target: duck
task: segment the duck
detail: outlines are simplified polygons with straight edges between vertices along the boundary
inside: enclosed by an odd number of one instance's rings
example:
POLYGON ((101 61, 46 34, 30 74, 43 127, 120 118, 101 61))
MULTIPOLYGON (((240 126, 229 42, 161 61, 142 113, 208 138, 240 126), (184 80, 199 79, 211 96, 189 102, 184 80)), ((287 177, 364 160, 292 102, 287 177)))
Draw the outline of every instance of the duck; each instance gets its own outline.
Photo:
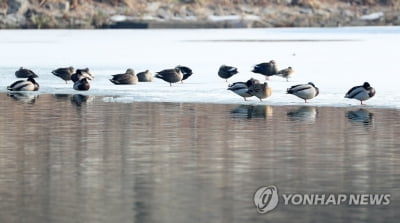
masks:
POLYGON ((9 86, 8 85, 7 90, 12 91, 35 91, 39 90, 39 84, 35 81, 33 77, 30 77, 26 80, 19 80, 15 82, 9 86))
POLYGON ((94 75, 89 71, 89 68, 84 68, 86 69, 77 69, 74 74, 71 75, 71 79, 74 83, 79 80, 83 78, 87 78, 88 80, 92 80, 94 79, 94 75))
POLYGON ((236 67, 225 65, 221 65, 219 68, 218 72, 218 76, 226 80, 226 83, 228 79, 234 75, 238 73, 238 69, 236 67))
POLYGON ((248 97, 252 97, 253 96, 249 91, 249 87, 254 83, 251 79, 246 82, 235 82, 229 85, 227 90, 229 90, 242 97, 246 102, 248 97))
POLYGON ((75 73, 75 69, 71 66, 69 67, 61 68, 57 68, 57 69, 52 71, 51 73, 56 76, 64 80, 66 84, 67 84, 70 79, 71 81, 71 75, 75 73))
POLYGON ((153 77, 152 73, 148 70, 144 70, 146 71, 140 72, 136 75, 138 79, 139 82, 151 82, 153 81, 153 77))
POLYGON ((117 85, 128 85, 137 84, 138 80, 138 77, 137 77, 132 69, 128 68, 125 73, 112 75, 113 77, 114 78, 110 79, 111 82, 117 85))
POLYGON ((288 68, 280 70, 277 73, 277 75, 281 77, 286 78, 287 82, 288 82, 290 77, 292 76, 294 72, 293 68, 289 66, 288 68))
POLYGON ((81 91, 86 91, 90 89, 90 84, 88 78, 85 77, 78 80, 79 81, 74 82, 73 89, 81 91))
POLYGON ((262 100, 263 99, 269 97, 272 93, 272 89, 269 87, 267 82, 265 82, 262 84, 258 82, 254 82, 250 85, 249 89, 249 93, 252 95, 257 97, 261 102, 262 100))
POLYGON ((21 67, 20 66, 19 71, 18 69, 15 73, 15 76, 18 78, 27 78, 31 77, 34 78, 38 78, 38 75, 33 72, 32 70, 21 67))
POLYGON ((367 100, 373 97, 376 93, 375 89, 373 87, 372 88, 368 82, 364 82, 364 84, 360 86, 356 86, 352 88, 346 93, 345 98, 354 99, 356 99, 360 101, 361 103, 361 105, 363 105, 363 101, 367 100))
POLYGON ((269 80, 269 77, 275 75, 277 75, 278 70, 277 67, 276 62, 273 60, 271 60, 271 61, 258 64, 254 66, 252 72, 255 73, 261 74, 265 76, 266 76, 266 80, 269 80))
POLYGON ((176 67, 173 69, 167 69, 160 71, 156 73, 155 77, 163 80, 167 82, 172 86, 172 83, 175 83, 183 80, 183 74, 180 68, 176 67))
POLYGON ((305 103, 307 103, 307 100, 315 97, 319 94, 319 90, 312 82, 308 82, 310 83, 304 84, 295 85, 287 89, 287 94, 292 94, 300 98, 304 99, 305 103))
POLYGON ((183 75, 181 82, 182 83, 184 82, 182 81, 187 79, 193 74, 192 69, 191 69, 188 67, 179 65, 175 67, 179 69, 180 69, 183 75))

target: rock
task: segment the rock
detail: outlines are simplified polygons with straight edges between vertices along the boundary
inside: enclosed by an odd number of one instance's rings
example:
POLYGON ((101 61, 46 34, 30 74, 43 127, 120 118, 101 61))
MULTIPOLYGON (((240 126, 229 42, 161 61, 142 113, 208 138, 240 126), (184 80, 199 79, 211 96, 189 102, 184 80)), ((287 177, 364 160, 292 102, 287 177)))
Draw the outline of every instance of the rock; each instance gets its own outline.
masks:
POLYGON ((167 10, 163 8, 159 8, 157 12, 157 16, 162 19, 167 20, 171 18, 172 17, 170 12, 167 10))
POLYGON ((43 7, 44 7, 48 10, 52 10, 50 11, 56 10, 60 11, 64 13, 68 12, 70 8, 70 5, 68 1, 64 1, 66 2, 51 2, 45 3, 43 7))
POLYGON ((26 20, 24 16, 19 14, 9 14, 3 17, 2 15, 1 22, 3 27, 4 25, 4 28, 17 28, 21 27, 21 24, 25 24, 26 22, 26 20))
POLYGON ((150 2, 152 3, 148 3, 146 9, 146 11, 153 13, 154 12, 159 8, 160 8, 160 3, 158 2, 150 2))
POLYGON ((7 1, 8 7, 7 14, 14 14, 18 13, 23 14, 25 12, 29 5, 29 2, 26 0, 9 0, 7 1))

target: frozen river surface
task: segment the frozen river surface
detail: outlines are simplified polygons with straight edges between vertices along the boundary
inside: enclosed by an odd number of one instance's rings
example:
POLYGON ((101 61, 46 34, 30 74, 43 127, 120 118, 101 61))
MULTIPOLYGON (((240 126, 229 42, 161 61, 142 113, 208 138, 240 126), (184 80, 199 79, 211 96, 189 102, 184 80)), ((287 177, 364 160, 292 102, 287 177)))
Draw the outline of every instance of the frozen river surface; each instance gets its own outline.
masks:
POLYGON ((6 91, 6 86, 16 80, 14 73, 20 66, 32 69, 39 75, 38 81, 41 86, 39 93, 58 93, 73 94, 72 84, 67 84, 50 73, 57 67, 73 66, 77 68, 89 67, 96 77, 91 84, 91 89, 83 94, 107 96, 105 102, 178 102, 240 104, 259 104, 258 98, 254 98, 247 102, 232 92, 226 90, 229 83, 246 80, 252 77, 264 81, 264 76, 250 72, 252 67, 258 63, 275 60, 279 68, 293 67, 295 71, 293 78, 288 82, 279 77, 272 77, 269 83, 273 91, 273 95, 260 104, 275 105, 300 105, 304 102, 295 96, 284 94, 287 88, 295 84, 313 82, 320 90, 320 95, 309 102, 313 105, 342 107, 358 105, 359 101, 344 99, 344 94, 352 87, 367 81, 377 90, 376 97, 367 102, 368 106, 392 108, 400 108, 399 78, 397 66, 400 49, 398 42, 400 35, 400 27, 356 27, 354 28, 287 28, 277 29, 181 30, 1 30, 0 45, 3 52, 0 56, 2 63, 0 70, 0 91, 6 91), (148 69, 154 73, 167 68, 174 68, 177 64, 191 67, 194 73, 184 84, 176 84, 172 87, 158 79, 151 83, 141 83, 131 86, 115 86, 108 80, 112 74, 123 73, 128 67, 138 72, 148 69), (223 64, 237 66, 239 73, 227 82, 217 76, 218 67, 223 64))

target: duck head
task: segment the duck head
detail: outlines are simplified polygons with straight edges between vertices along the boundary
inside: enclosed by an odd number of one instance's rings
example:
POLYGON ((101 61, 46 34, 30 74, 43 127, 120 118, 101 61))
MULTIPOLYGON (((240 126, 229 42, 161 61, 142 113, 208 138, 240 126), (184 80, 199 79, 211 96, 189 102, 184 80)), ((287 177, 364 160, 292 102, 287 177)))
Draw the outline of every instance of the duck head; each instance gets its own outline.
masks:
POLYGON ((371 87, 369 83, 368 82, 364 82, 363 87, 367 90, 369 90, 371 87))
POLYGON ((126 70, 126 74, 130 74, 133 75, 134 73, 133 69, 129 68, 126 70))

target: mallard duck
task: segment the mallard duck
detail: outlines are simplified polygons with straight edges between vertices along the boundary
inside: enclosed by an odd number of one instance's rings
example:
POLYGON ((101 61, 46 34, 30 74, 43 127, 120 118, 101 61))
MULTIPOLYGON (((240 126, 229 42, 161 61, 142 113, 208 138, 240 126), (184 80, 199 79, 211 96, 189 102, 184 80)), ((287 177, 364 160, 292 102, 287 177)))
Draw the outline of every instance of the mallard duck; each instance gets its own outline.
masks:
POLYGON ((64 80, 66 83, 67 84, 70 79, 71 81, 71 75, 75 73, 75 69, 71 66, 70 67, 60 68, 57 69, 52 71, 51 73, 56 76, 64 80))
POLYGON ((367 82, 364 82, 364 84, 360 86, 356 86, 352 88, 346 93, 345 98, 353 99, 357 99, 358 100, 363 104, 363 101, 367 100, 371 98, 375 95, 376 92, 374 88, 370 86, 371 85, 367 82))
POLYGON ((250 94, 255 96, 260 99, 261 102, 262 100, 263 99, 269 97, 272 93, 272 89, 269 87, 267 82, 265 82, 262 84, 257 81, 252 83, 249 88, 249 92, 250 94))
POLYGON ((227 90, 229 90, 233 92, 242 97, 243 97, 244 100, 247 101, 246 97, 252 97, 253 95, 249 93, 249 88, 252 84, 252 80, 248 80, 247 82, 236 82, 229 85, 227 90))
POLYGON ((228 79, 234 75, 238 73, 238 69, 235 67, 225 65, 221 65, 218 72, 218 76, 224 79, 226 79, 226 83, 228 79))
POLYGON ((183 74, 180 68, 176 67, 173 69, 167 69, 157 72, 155 76, 157 78, 159 78, 171 84, 170 85, 171 87, 173 82, 174 83, 181 81, 183 77, 183 74))
POLYGON ((147 71, 140 72, 136 75, 138 79, 139 82, 152 82, 153 80, 153 75, 149 70, 145 70, 147 71))
POLYGON ((281 77, 286 78, 287 82, 289 78, 293 75, 294 71, 292 68, 293 67, 289 67, 285 69, 283 69, 277 72, 277 75, 281 77))
POLYGON ((269 62, 261 63, 254 66, 253 70, 251 71, 254 73, 258 73, 263 75, 266 76, 267 81, 269 78, 269 76, 277 75, 278 70, 276 64, 274 60, 272 60, 269 62))
POLYGON ((86 69, 77 69, 74 74, 71 75, 71 79, 74 83, 79 80, 83 78, 87 78, 88 80, 92 80, 94 79, 94 75, 89 71, 89 68, 84 68, 86 69))
POLYGON ((307 103, 307 100, 316 97, 319 93, 319 89, 311 82, 307 83, 309 84, 305 84, 295 85, 286 90, 288 94, 291 94, 295 95, 298 97, 304 99, 305 103, 307 103))
POLYGON ((73 89, 81 91, 84 91, 89 90, 90 86, 90 84, 88 78, 85 77, 78 80, 79 81, 74 82, 73 89))
POLYGON ((20 67, 20 69, 15 72, 15 76, 18 78, 30 78, 28 77, 36 78, 39 76, 32 71, 33 70, 22 68, 24 67, 20 67))
POLYGON ((193 73, 191 69, 188 67, 179 65, 175 67, 179 69, 180 69, 181 73, 182 71, 183 76, 181 81, 183 84, 183 80, 185 80, 190 77, 193 73))
POLYGON ((39 84, 35 81, 33 77, 30 77, 26 80, 20 80, 15 82, 6 88, 8 89, 6 90, 13 91, 37 91, 39 88, 39 84))
POLYGON ((112 75, 113 77, 114 78, 110 79, 111 82, 117 85, 128 85, 137 84, 138 80, 138 78, 135 74, 133 70, 129 68, 130 69, 127 69, 125 73, 121 74, 118 74, 112 75))

